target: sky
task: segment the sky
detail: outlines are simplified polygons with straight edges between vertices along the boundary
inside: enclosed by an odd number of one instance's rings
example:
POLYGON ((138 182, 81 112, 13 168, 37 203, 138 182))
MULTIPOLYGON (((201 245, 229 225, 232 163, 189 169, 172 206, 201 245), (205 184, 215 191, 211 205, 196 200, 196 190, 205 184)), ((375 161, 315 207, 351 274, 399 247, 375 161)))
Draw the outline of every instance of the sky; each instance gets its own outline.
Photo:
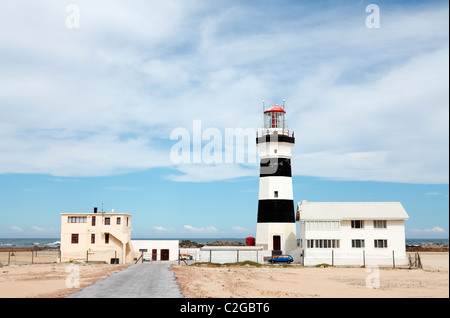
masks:
POLYGON ((132 238, 242 238, 255 235, 258 198, 259 167, 254 136, 263 123, 263 100, 266 106, 285 103, 288 129, 295 133, 296 141, 292 155, 294 201, 400 201, 411 218, 405 222, 407 238, 449 238, 449 4, 445 1, 271 1, 242 0, 85 1, 18 0, 0 2, 0 237, 60 237, 60 213, 92 212, 94 207, 132 214, 132 238), (237 133, 235 138, 227 138, 229 131, 237 133))

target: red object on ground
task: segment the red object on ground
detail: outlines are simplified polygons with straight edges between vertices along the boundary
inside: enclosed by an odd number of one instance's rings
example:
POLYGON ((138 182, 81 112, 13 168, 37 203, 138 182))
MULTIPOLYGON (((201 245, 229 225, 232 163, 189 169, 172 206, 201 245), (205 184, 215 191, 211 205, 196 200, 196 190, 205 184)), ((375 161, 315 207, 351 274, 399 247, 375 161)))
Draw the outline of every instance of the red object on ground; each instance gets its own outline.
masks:
POLYGON ((255 238, 253 237, 247 237, 246 240, 246 246, 255 246, 255 238))

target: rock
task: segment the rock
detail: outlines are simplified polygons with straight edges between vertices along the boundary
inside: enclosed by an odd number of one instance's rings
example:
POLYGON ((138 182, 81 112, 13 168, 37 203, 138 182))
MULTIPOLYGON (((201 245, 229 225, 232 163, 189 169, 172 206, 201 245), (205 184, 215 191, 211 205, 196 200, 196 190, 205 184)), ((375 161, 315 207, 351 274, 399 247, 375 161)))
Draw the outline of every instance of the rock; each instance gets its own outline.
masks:
POLYGON ((193 242, 189 240, 183 240, 179 243, 179 247, 182 248, 200 248, 204 246, 203 244, 199 244, 195 242, 193 242))
POLYGON ((240 242, 232 241, 216 241, 214 242, 209 242, 205 245, 210 246, 244 246, 246 245, 240 242))

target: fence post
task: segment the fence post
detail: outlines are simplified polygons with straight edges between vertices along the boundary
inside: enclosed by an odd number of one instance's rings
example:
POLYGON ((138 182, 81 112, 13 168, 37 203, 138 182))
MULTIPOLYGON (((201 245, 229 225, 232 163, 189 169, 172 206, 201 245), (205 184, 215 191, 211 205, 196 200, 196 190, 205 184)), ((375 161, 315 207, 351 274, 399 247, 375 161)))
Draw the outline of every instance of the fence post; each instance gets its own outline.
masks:
POLYGON ((302 266, 305 266, 304 261, 305 263, 305 258, 306 254, 305 256, 306 252, 306 249, 302 251, 302 266))
POLYGON ((88 249, 86 252, 86 263, 88 263, 88 249))
POLYGON ((334 250, 331 250, 332 254, 332 266, 334 266, 334 250))
POLYGON ((393 268, 395 268, 395 255, 394 250, 392 250, 393 264, 393 268))
POLYGON ((31 252, 32 256, 32 260, 31 264, 34 264, 34 254, 33 249, 31 252))
POLYGON ((365 265, 365 250, 363 250, 363 267, 367 267, 365 265))

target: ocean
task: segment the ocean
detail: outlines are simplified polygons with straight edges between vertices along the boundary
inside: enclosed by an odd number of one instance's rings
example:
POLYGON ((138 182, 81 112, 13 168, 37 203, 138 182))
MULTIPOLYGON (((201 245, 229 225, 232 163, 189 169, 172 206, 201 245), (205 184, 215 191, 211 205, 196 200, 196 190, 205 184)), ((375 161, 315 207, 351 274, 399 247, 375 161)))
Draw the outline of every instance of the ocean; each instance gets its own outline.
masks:
MULTIPOLYGON (((45 246, 56 246, 60 245, 60 238, 0 238, 0 247, 22 247, 45 246)), ((149 240, 153 239, 158 240, 189 240, 196 243, 201 244, 205 244, 209 242, 222 241, 233 241, 240 242, 245 244, 245 238, 138 238, 135 240, 149 240)), ((429 244, 433 243, 440 244, 449 245, 449 239, 418 239, 406 238, 406 245, 419 246, 424 243, 429 244)))

